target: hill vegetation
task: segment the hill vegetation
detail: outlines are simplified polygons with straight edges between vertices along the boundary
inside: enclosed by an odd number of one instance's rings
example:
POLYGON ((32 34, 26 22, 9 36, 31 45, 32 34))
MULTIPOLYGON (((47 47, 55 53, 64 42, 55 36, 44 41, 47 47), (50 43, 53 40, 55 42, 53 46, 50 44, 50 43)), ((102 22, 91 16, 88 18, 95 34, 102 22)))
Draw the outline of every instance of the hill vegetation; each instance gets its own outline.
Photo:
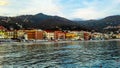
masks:
POLYGON ((85 20, 87 21, 80 20, 80 21, 78 20, 74 21, 76 20, 71 20, 61 17, 57 16, 53 16, 42 14, 44 13, 38 13, 40 14, 32 15, 24 15, 13 17, 2 17, 1 15, 0 20, 0 25, 1 25, 7 28, 8 29, 32 29, 36 28, 35 29, 52 30, 86 30, 91 31, 93 30, 103 32, 106 30, 109 31, 118 31, 120 28, 120 15, 111 16, 98 20, 85 20))

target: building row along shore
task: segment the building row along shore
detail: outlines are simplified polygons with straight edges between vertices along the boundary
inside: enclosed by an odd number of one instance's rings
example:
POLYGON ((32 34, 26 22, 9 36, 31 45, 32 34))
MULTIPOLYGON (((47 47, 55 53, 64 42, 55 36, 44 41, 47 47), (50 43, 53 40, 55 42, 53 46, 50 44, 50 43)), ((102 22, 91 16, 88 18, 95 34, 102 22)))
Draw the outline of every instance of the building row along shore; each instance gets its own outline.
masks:
POLYGON ((1 42, 5 40, 6 39, 10 39, 18 41, 34 40, 42 40, 53 41, 57 41, 55 40, 59 41, 72 40, 101 40, 116 39, 120 39, 120 33, 116 34, 111 33, 109 34, 94 32, 82 31, 67 31, 55 30, 57 31, 49 30, 34 29, 26 30, 7 30, 2 26, 0 26, 0 40, 1 42))

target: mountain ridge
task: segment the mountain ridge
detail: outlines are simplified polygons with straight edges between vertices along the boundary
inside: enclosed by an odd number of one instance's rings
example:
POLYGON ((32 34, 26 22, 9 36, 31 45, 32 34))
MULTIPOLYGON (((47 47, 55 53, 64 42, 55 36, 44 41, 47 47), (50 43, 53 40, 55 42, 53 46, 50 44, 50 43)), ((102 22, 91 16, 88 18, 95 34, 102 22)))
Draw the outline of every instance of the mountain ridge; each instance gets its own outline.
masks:
POLYGON ((114 16, 110 16, 97 20, 93 20, 81 21, 77 21, 78 24, 79 22, 79 24, 84 26, 86 28, 90 28, 92 30, 101 31, 99 32, 110 31, 116 31, 120 30, 119 28, 113 29, 114 28, 109 28, 113 30, 111 30, 107 29, 109 30, 105 30, 106 27, 111 26, 118 27, 120 24, 120 15, 112 15, 114 16))
POLYGON ((12 17, 4 17, 0 16, 0 25, 1 25, 7 28, 7 29, 11 29, 9 28, 11 27, 15 29, 20 29, 21 27, 19 26, 18 25, 18 24, 22 26, 22 29, 23 28, 25 29, 34 28, 46 30, 46 29, 53 30, 87 30, 91 31, 92 30, 99 31, 101 32, 105 30, 103 29, 109 26, 119 26, 120 24, 120 15, 109 16, 98 20, 79 20, 81 21, 70 20, 63 17, 56 16, 46 15, 42 13, 37 13, 39 14, 31 15, 23 15, 12 17))
POLYGON ((57 16, 53 16, 42 14, 44 13, 38 13, 40 14, 32 15, 24 15, 13 17, 1 17, 0 20, 0 25, 1 25, 5 26, 8 30, 9 28, 9 26, 14 28, 15 29, 19 29, 21 28, 17 25, 16 24, 16 23, 20 25, 24 28, 26 29, 31 28, 47 30, 46 29, 56 30, 60 29, 63 30, 61 29, 68 30, 76 30, 76 28, 80 28, 81 29, 79 25, 76 23, 75 23, 72 21, 62 17, 57 16), (8 24, 5 24, 6 23, 8 24))

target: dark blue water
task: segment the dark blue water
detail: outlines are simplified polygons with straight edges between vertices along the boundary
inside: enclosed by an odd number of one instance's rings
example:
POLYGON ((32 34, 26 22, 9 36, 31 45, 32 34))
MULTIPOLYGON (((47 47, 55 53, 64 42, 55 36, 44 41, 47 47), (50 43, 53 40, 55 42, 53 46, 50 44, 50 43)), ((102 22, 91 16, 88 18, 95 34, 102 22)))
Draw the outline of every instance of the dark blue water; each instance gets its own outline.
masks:
POLYGON ((93 41, 89 42, 78 42, 60 43, 44 44, 30 45, 4 45, 0 46, 0 68, 120 68, 120 41, 93 41))

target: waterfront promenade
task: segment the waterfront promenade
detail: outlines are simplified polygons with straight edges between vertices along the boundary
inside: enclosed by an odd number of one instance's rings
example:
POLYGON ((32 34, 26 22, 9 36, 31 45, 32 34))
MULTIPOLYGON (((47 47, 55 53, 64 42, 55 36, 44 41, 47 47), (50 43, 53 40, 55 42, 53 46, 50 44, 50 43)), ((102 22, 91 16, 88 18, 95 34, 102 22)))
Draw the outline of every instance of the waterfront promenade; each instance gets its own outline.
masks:
POLYGON ((79 40, 67 40, 61 41, 63 40, 59 41, 54 41, 42 40, 30 41, 26 41, 22 42, 24 41, 20 42, 1 42, 0 44, 1 46, 10 45, 8 46, 13 45, 26 45, 39 44, 49 44, 60 43, 64 43, 77 42, 98 42, 111 41, 120 41, 120 39, 110 39, 108 40, 81 40, 83 41, 79 40))

